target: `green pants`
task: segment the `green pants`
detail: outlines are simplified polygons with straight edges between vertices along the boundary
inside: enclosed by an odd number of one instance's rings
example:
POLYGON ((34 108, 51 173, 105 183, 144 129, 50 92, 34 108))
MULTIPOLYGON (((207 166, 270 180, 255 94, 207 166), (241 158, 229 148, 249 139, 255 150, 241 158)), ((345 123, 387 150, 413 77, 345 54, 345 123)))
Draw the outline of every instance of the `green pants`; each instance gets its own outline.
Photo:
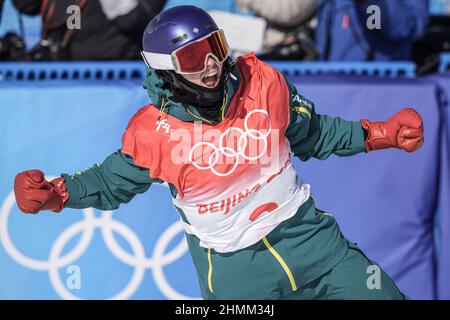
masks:
POLYGON ((341 233, 334 217, 316 208, 312 197, 301 206, 293 217, 283 222, 263 239, 244 249, 229 253, 220 253, 199 246, 199 239, 192 235, 186 234, 189 248, 198 276, 202 297, 206 299, 373 299, 404 299, 405 297, 382 269, 367 258, 358 247, 345 239, 341 233))
POLYGON ((380 266, 368 259, 358 247, 351 244, 349 249, 343 260, 322 276, 301 288, 295 293, 288 297, 284 297, 284 299, 329 300, 405 300, 409 298, 400 291, 390 277, 382 270, 380 266))

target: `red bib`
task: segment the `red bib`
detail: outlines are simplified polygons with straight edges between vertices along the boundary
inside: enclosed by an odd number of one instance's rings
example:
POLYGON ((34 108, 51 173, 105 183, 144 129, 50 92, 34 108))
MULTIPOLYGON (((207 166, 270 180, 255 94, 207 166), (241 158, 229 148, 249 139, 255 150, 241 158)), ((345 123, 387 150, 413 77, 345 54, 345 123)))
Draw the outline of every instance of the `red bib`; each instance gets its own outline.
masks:
POLYGON ((131 156, 137 165, 149 169, 151 177, 160 179, 175 186, 178 192, 174 205, 183 211, 190 224, 183 223, 187 232, 196 235, 203 247, 211 247, 220 252, 234 251, 257 242, 281 222, 292 216, 309 195, 309 186, 301 184, 291 163, 291 150, 285 132, 289 122, 289 91, 283 76, 275 69, 256 58, 254 54, 249 54, 237 60, 241 76, 241 82, 230 103, 225 119, 217 125, 185 122, 160 111, 153 104, 142 108, 130 121, 123 138, 122 152, 131 156))

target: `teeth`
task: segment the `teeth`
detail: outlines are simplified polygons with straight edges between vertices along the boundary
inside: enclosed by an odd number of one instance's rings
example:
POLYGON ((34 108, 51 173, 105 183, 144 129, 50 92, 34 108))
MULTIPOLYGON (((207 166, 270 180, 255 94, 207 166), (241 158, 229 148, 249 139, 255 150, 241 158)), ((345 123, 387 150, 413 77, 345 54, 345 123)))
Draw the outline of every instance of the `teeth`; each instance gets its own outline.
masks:
POLYGON ((217 70, 214 70, 205 75, 202 77, 204 78, 213 76, 217 74, 217 70))

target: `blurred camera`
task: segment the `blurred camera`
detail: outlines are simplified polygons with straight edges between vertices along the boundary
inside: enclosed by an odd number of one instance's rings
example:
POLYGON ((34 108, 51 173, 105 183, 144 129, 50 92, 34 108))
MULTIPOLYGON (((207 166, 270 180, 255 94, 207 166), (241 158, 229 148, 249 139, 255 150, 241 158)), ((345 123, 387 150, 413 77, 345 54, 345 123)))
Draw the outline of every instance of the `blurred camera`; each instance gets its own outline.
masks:
POLYGON ((69 59, 69 55, 67 50, 61 49, 60 43, 51 39, 42 39, 32 48, 28 54, 30 60, 35 61, 54 61, 67 60, 69 59))
POLYGON ((22 61, 26 60, 27 56, 26 50, 26 46, 23 38, 14 33, 10 32, 3 37, 0 37, 0 61, 22 61))

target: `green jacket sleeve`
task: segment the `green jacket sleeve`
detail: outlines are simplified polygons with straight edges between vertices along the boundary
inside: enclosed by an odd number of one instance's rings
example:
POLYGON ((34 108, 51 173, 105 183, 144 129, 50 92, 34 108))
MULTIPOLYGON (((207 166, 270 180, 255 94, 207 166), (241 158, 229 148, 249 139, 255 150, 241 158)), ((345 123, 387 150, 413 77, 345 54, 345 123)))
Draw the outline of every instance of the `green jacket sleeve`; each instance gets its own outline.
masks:
POLYGON ((124 154, 120 150, 107 157, 102 164, 97 164, 86 170, 73 175, 61 174, 66 181, 67 190, 69 194, 69 198, 64 207, 77 208, 83 208, 92 207, 103 210, 110 210, 117 209, 121 203, 127 203, 137 194, 145 192, 153 182, 160 182, 162 181, 150 178, 149 174, 149 170, 139 167, 134 163, 132 158, 124 154))
POLYGON ((332 154, 340 156, 349 156, 365 151, 364 138, 364 131, 359 121, 349 121, 336 117, 332 117, 315 113, 315 104, 298 93, 296 88, 290 81, 286 79, 290 92, 290 122, 285 134, 290 142, 292 152, 304 162, 312 157, 323 160, 327 158, 332 154))

